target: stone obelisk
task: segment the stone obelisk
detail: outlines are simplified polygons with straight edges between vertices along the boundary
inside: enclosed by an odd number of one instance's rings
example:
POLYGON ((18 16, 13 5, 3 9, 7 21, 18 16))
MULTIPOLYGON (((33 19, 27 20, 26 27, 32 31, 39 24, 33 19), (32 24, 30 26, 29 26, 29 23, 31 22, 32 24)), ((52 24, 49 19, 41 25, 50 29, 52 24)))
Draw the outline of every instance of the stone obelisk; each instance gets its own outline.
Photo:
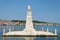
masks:
POLYGON ((27 12, 26 24, 26 29, 33 29, 33 26, 32 17, 30 5, 28 5, 27 12))
POLYGON ((33 22, 32 18, 31 9, 30 5, 28 5, 27 12, 26 24, 25 29, 24 30, 30 34, 35 34, 35 29, 33 27, 33 22))

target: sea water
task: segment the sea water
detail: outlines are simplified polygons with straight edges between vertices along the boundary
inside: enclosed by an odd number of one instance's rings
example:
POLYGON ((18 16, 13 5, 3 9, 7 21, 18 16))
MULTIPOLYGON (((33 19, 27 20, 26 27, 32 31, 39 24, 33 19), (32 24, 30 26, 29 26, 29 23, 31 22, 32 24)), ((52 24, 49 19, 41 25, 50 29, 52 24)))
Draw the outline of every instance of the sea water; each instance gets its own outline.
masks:
POLYGON ((0 26, 0 40, 60 40, 60 26, 34 26, 34 29, 37 31, 42 30, 42 27, 44 31, 47 31, 47 27, 49 30, 49 32, 53 32, 54 34, 55 30, 56 28, 57 30, 58 37, 2 37, 3 31, 3 29, 7 30, 4 32, 8 32, 10 27, 11 29, 11 31, 20 31, 24 30, 25 26, 0 26))

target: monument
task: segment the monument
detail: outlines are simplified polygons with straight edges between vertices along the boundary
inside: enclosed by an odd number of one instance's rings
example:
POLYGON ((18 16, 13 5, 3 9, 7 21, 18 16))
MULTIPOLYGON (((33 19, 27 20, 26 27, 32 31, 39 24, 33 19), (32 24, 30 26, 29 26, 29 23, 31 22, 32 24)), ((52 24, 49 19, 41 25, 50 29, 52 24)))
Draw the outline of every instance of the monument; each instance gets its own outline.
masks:
POLYGON ((36 31, 33 27, 33 20, 32 19, 31 8, 29 4, 27 8, 27 13, 26 24, 25 29, 22 31, 10 31, 11 29, 9 27, 9 32, 5 33, 5 28, 3 31, 3 37, 24 37, 22 36, 27 37, 36 37, 34 36, 41 37, 57 37, 57 30, 55 28, 55 33, 49 32, 47 27, 47 31, 41 30, 43 31, 36 31))
POLYGON ((26 33, 30 35, 36 34, 35 33, 34 34, 35 30, 33 27, 33 23, 31 11, 30 5, 28 5, 27 12, 26 24, 24 31, 28 32, 26 33))

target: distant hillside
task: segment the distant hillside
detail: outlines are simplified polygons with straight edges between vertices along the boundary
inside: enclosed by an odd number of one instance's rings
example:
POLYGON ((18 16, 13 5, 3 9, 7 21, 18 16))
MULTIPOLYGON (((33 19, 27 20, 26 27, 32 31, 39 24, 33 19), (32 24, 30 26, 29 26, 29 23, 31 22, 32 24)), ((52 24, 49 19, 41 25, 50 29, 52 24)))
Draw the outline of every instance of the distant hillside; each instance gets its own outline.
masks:
MULTIPOLYGON (((45 22, 33 20, 34 25, 38 25, 47 26, 60 26, 60 24, 56 23, 53 23, 45 22)), ((24 26, 26 22, 25 20, 11 20, 11 22, 19 22, 23 24, 24 26)))
MULTIPOLYGON (((25 25, 26 21, 24 20, 0 20, 0 26, 4 26, 11 25, 25 25)), ((56 23, 52 23, 39 21, 33 20, 33 24, 35 25, 44 26, 60 26, 60 24, 56 23)))

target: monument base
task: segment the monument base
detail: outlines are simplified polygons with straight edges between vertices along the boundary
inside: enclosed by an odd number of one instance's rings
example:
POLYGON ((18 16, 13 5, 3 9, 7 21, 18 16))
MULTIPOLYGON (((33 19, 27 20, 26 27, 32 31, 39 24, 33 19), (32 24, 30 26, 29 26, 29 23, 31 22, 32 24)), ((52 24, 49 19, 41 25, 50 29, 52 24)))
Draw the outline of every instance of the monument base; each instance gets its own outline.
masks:
POLYGON ((59 37, 56 35, 3 35, 3 37, 59 37))

